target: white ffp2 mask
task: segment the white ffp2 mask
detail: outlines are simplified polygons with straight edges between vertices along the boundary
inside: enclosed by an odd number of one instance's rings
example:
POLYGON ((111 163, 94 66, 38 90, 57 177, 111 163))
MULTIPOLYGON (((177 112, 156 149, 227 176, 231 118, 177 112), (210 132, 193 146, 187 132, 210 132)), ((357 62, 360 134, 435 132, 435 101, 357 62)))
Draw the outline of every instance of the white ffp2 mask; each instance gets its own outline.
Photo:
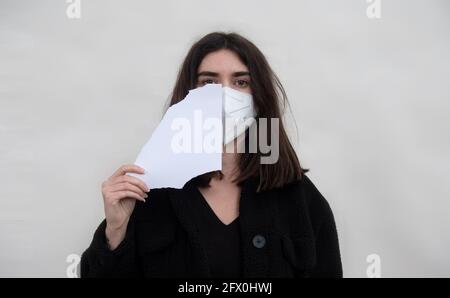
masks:
POLYGON ((253 98, 251 94, 246 93, 227 87, 223 87, 223 105, 224 145, 229 143, 240 135, 255 122, 256 112, 254 106, 253 98))

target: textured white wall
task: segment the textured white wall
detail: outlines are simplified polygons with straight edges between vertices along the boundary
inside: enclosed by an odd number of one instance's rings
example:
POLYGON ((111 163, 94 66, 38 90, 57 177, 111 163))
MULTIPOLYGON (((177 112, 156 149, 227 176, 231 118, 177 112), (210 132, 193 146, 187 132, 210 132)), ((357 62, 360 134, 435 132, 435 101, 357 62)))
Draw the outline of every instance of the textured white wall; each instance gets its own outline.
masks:
POLYGON ((292 115, 298 126, 298 135, 292 130, 293 141, 305 166, 311 168, 310 177, 333 207, 339 231, 345 277, 366 277, 366 256, 376 252, 382 259, 382 276, 450 276, 450 182, 449 110, 450 106, 450 2, 446 0, 382 0, 382 19, 372 20, 366 16, 367 1, 363 0, 241 1, 118 1, 82 0, 81 19, 67 19, 65 1, 0 0, 0 276, 66 276, 66 257, 71 253, 80 254, 89 245, 95 228, 104 216, 99 184, 121 164, 131 162, 158 123, 181 61, 192 42, 208 32, 216 30, 235 30, 255 42, 265 54, 285 85, 292 105, 292 115))

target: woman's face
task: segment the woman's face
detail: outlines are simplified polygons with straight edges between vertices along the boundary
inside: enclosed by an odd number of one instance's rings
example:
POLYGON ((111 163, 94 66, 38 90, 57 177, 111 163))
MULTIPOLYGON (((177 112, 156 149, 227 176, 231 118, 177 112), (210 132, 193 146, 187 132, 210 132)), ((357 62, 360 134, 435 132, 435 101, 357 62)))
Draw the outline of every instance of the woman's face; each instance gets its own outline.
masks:
POLYGON ((251 94, 250 79, 250 74, 246 65, 242 63, 236 53, 232 51, 224 49, 225 50, 220 50, 210 53, 204 57, 198 69, 197 76, 197 88, 211 83, 219 84, 244 92, 251 94))

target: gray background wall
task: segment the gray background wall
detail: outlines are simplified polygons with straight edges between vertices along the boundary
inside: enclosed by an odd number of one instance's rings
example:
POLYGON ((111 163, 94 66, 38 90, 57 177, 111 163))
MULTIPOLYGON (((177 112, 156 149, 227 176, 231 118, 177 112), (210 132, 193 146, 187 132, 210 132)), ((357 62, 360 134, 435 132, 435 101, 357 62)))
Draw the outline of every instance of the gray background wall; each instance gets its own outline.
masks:
POLYGON ((305 166, 311 168, 310 177, 332 206, 338 225, 345 277, 366 277, 367 255, 375 253, 381 257, 382 276, 450 276, 450 201, 450 150, 449 129, 450 87, 450 2, 445 0, 382 0, 381 19, 369 19, 365 13, 369 4, 364 0, 240 1, 81 1, 81 19, 69 19, 66 14, 67 1, 0 0, 0 276, 66 276, 67 255, 81 253, 90 243, 94 230, 103 217, 100 185, 119 165, 132 162, 160 119, 179 66, 190 45, 202 35, 215 30, 237 31, 255 42, 265 54, 285 85, 292 107, 288 120, 295 119, 299 130, 291 129, 292 139, 305 166))

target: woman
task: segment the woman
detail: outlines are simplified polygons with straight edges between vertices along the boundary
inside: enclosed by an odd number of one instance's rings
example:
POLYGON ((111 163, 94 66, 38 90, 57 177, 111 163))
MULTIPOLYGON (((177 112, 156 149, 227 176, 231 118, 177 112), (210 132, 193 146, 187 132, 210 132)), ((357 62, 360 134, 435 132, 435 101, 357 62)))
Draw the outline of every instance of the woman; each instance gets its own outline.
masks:
MULTIPOLYGON (((222 171, 205 174, 188 181, 182 189, 163 188, 148 190, 142 181, 125 173, 143 173, 143 169, 133 165, 126 165, 119 168, 102 186, 106 219, 99 226, 90 247, 82 254, 81 277, 127 277, 134 276, 157 277, 224 277, 228 278, 251 277, 342 277, 342 269, 336 228, 332 212, 327 202, 305 173, 289 141, 281 120, 282 115, 280 103, 286 104, 286 95, 280 82, 269 66, 264 56, 253 43, 235 33, 228 34, 216 32, 206 35, 192 46, 182 65, 172 95, 170 106, 185 97, 191 89, 212 83, 221 84, 252 96, 257 121, 262 118, 279 118, 279 154, 277 163, 261 163, 262 152, 258 149, 256 153, 223 153, 222 171)), ((247 129, 244 140, 248 143, 249 134, 247 129)))

